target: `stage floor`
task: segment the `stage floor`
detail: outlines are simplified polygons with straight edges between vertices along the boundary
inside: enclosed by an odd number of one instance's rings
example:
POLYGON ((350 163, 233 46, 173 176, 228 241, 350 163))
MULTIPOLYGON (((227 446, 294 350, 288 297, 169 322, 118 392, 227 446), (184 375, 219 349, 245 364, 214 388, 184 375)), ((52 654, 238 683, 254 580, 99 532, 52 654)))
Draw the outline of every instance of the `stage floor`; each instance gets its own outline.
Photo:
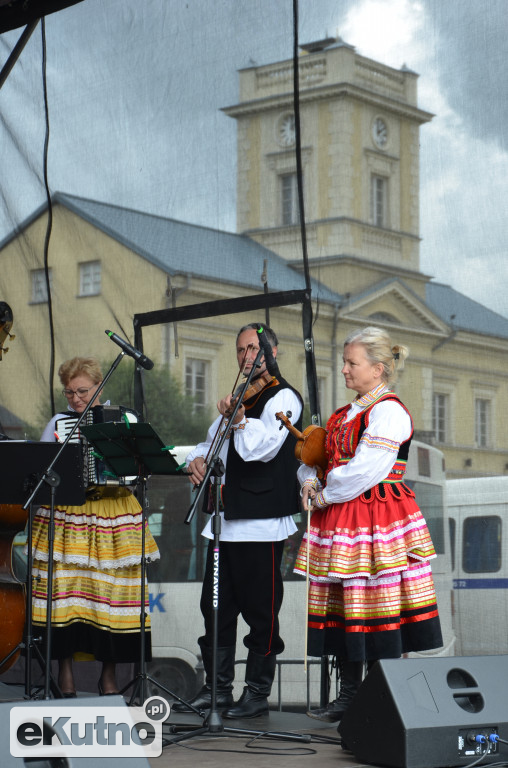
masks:
MULTIPOLYGON (((309 765, 313 768, 358 768, 361 764, 352 755, 342 750, 335 725, 323 723, 299 713, 270 711, 268 715, 248 720, 221 720, 224 731, 199 733, 193 731, 203 726, 203 722, 198 715, 171 714, 162 731, 169 743, 163 748, 162 756, 148 759, 149 768, 236 768, 244 765, 256 768, 271 768, 275 765, 290 768, 309 765), (184 734, 188 734, 184 740, 177 740, 184 734), (269 737, 270 733, 278 735, 269 737)), ((2 705, 17 704, 25 700, 23 686, 0 683, 0 701, 2 705)), ((90 693, 79 694, 79 699, 90 698, 90 693)), ((105 703, 105 698, 93 697, 95 702, 105 703)), ((73 702, 77 700, 65 700, 66 704, 73 702)), ((63 700, 52 700, 59 703, 63 700)))
MULTIPOLYGON (((225 733, 196 735, 182 742, 174 743, 164 747, 161 757, 149 760, 151 768, 168 768, 176 766, 180 768, 237 768, 242 765, 262 768, 306 766, 313 768, 357 768, 362 764, 351 755, 342 750, 335 725, 322 723, 312 719, 303 714, 288 712, 270 711, 268 715, 248 720, 238 721, 222 719, 225 733), (259 733, 279 733, 281 738, 255 736, 259 733), (303 737, 297 740, 283 738, 283 733, 303 737), (235 729, 251 731, 251 733, 231 732, 235 729)), ((201 724, 197 716, 172 715, 169 720, 169 728, 173 723, 177 728, 181 724, 201 724)))

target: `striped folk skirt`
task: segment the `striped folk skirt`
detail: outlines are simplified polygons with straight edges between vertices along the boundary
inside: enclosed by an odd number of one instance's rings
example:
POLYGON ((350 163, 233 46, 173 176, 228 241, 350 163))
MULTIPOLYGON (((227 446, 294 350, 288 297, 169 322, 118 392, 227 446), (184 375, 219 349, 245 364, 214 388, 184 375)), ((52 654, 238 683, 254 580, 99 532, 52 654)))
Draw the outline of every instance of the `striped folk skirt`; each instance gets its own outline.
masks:
MULTIPOLYGON (((443 645, 434 584, 429 561, 436 556, 426 523, 414 499, 413 492, 405 485, 401 493, 400 486, 395 493, 390 488, 381 495, 375 489, 354 500, 315 511, 311 518, 309 548, 309 576, 308 651, 311 656, 336 655, 352 661, 398 658, 405 652, 436 649, 443 645)), ((295 572, 305 576, 307 565, 307 534, 304 535, 295 566, 295 572)))
MULTIPOLYGON (((55 509, 54 522, 53 584, 52 597, 52 657, 59 659, 79 652, 93 655, 97 660, 121 662, 138 661, 140 652, 142 511, 137 501, 131 493, 121 498, 105 498, 87 502, 82 506, 59 507, 55 509)), ((47 610, 48 538, 49 509, 41 507, 33 518, 33 623, 44 632, 47 610)), ((148 561, 159 557, 157 546, 147 526, 145 530, 145 553, 148 561)), ((148 589, 145 581, 145 614, 147 659, 150 659, 150 622, 148 610, 148 589)))

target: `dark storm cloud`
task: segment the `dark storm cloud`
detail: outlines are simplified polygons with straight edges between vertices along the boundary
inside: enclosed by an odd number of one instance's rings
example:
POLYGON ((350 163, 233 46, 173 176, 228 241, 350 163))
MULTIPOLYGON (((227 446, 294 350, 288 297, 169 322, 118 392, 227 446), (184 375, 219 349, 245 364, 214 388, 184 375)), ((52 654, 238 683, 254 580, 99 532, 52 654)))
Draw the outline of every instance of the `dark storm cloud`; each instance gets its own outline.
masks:
POLYGON ((463 120, 465 125, 477 138, 494 139, 504 148, 508 150, 508 4, 506 0, 424 0, 424 6, 428 11, 431 24, 427 30, 429 35, 435 35, 437 47, 435 53, 439 85, 449 104, 463 120))

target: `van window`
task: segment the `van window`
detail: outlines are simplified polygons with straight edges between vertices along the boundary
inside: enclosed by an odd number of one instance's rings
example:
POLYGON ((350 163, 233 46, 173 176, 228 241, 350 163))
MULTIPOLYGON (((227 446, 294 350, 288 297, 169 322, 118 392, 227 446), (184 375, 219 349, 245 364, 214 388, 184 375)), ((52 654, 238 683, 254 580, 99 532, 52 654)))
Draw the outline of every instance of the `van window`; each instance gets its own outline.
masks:
POLYGON ((205 497, 205 493, 189 526, 184 522, 194 499, 191 485, 186 476, 154 475, 149 479, 148 492, 148 522, 161 554, 161 559, 148 564, 148 579, 150 583, 165 582, 182 582, 201 581, 203 576, 208 541, 200 535, 205 524, 206 517, 201 510, 205 497))
POLYGON ((437 554, 445 554, 445 548, 444 515, 443 490, 443 486, 423 482, 404 479, 405 483, 414 491, 417 503, 425 519, 437 554))
POLYGON ((448 519, 449 528, 450 546, 450 553, 451 567, 452 573, 455 569, 455 563, 456 541, 456 520, 450 516, 448 519))
POLYGON ((463 570, 469 573, 492 572, 498 571, 501 566, 501 518, 497 516, 482 516, 480 517, 469 517, 465 519, 463 527, 463 570))

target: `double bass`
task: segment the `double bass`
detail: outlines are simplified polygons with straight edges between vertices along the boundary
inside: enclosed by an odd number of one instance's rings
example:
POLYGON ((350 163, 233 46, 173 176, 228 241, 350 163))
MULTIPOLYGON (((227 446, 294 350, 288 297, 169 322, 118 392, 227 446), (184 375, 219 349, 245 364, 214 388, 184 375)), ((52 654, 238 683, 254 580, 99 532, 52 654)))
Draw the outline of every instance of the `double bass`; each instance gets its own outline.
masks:
MULTIPOLYGON (((13 560, 13 542, 16 534, 23 530, 27 521, 28 513, 21 505, 9 504, 4 504, 0 502, 0 613, 2 624, 2 631, 0 635, 0 675, 8 670, 15 662, 19 655, 19 647, 22 641, 25 619, 25 582, 17 576, 13 560)), ((4 302, 0 302, 0 361, 9 348, 3 347, 6 339, 14 339, 14 335, 10 333, 13 321, 13 314, 9 305, 4 302)), ((0 486, 0 500, 2 491, 0 486)))
POLYGON ((13 314, 11 309, 8 304, 4 302, 0 302, 0 362, 2 359, 2 354, 8 352, 9 348, 4 347, 4 343, 7 338, 15 339, 15 336, 10 333, 13 321, 13 314))

